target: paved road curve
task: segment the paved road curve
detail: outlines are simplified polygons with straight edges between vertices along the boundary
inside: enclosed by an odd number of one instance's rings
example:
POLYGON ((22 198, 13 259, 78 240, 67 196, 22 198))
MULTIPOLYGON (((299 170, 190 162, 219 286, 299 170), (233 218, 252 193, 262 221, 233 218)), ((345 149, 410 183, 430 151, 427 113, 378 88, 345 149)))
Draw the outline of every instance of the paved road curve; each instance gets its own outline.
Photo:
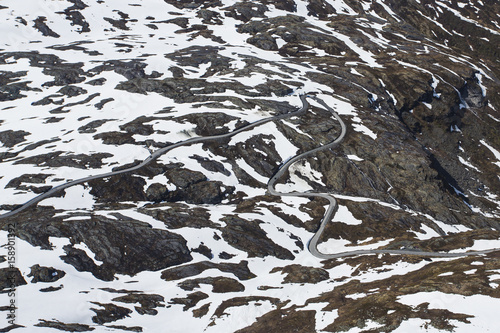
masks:
POLYGON ((128 168, 87 177, 71 181, 54 187, 46 192, 39 195, 23 204, 19 207, 9 212, 0 215, 0 219, 8 218, 38 203, 43 200, 52 196, 66 188, 93 180, 131 172, 139 169, 145 166, 162 155, 176 148, 189 145, 203 142, 214 141, 231 137, 235 135, 271 121, 297 116, 305 112, 309 105, 304 96, 300 96, 303 106, 296 111, 260 120, 237 129, 232 132, 218 135, 202 137, 198 137, 182 141, 160 149, 154 152, 138 165, 128 168))
POLYGON ((415 255, 431 257, 460 257, 485 254, 491 252, 500 250, 496 249, 458 253, 425 252, 408 250, 360 250, 350 251, 332 254, 326 254, 322 253, 317 250, 317 244, 320 237, 324 230, 325 226, 333 217, 337 209, 337 201, 332 195, 321 193, 303 193, 297 192, 283 193, 275 190, 274 186, 277 181, 288 169, 294 162, 323 150, 336 147, 341 143, 346 133, 346 126, 338 114, 323 101, 315 96, 305 95, 301 95, 300 98, 303 105, 296 111, 260 120, 237 129, 232 132, 218 135, 194 138, 182 141, 160 149, 154 152, 142 162, 135 166, 125 169, 105 173, 74 180, 54 187, 48 191, 35 197, 14 210, 0 215, 0 219, 4 219, 12 216, 69 187, 87 182, 96 179, 100 179, 116 175, 128 173, 139 169, 145 166, 164 154, 176 148, 193 144, 224 139, 231 137, 237 134, 251 129, 271 121, 279 120, 300 115, 306 112, 309 106, 306 98, 312 98, 332 113, 333 117, 341 124, 341 133, 334 141, 296 156, 283 163, 275 174, 268 182, 268 193, 277 196, 320 197, 327 199, 329 201, 329 205, 317 231, 309 242, 308 248, 312 255, 321 259, 330 259, 356 255, 390 253, 389 254, 415 255))
MULTIPOLYGON (((337 113, 322 100, 313 96, 305 96, 313 99, 322 105, 326 109, 331 112, 333 116, 341 125, 341 132, 335 140, 327 144, 296 156, 290 159, 280 166, 280 168, 272 178, 268 181, 268 192, 273 195, 280 196, 310 197, 308 198, 319 197, 329 200, 329 205, 317 231, 308 243, 308 248, 311 254, 320 259, 330 259, 356 255, 379 254, 415 255, 429 257, 462 257, 476 255, 481 255, 500 250, 495 248, 481 251, 475 251, 455 253, 441 252, 429 252, 414 250, 357 250, 328 254, 319 252, 317 248, 317 244, 324 230, 327 223, 331 221, 338 207, 336 199, 331 194, 317 193, 307 193, 293 192, 283 193, 275 190, 275 184, 278 180, 288 169, 292 164, 301 159, 316 153, 316 152, 338 146, 342 141, 346 134, 346 128, 345 124, 337 113)), ((304 105, 307 102, 302 98, 304 105)))

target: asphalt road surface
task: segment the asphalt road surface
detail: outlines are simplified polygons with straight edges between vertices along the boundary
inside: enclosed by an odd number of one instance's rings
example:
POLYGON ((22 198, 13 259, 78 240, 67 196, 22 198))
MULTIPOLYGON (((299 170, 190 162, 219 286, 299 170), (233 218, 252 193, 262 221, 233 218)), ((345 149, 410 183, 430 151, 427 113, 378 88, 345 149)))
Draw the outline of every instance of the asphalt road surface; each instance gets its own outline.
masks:
POLYGON ((310 197, 308 198, 319 197, 329 200, 329 205, 317 231, 308 243, 308 248, 312 255, 320 259, 326 259, 339 258, 348 256, 372 254, 383 254, 414 255, 430 257, 460 257, 476 255, 481 255, 500 250, 495 248, 481 251, 475 251, 455 253, 441 252, 426 252, 415 250, 358 250, 327 254, 319 252, 317 248, 318 241, 325 228, 326 224, 331 221, 338 207, 337 201, 333 195, 324 193, 311 193, 291 192, 285 193, 276 191, 274 187, 279 178, 285 173, 292 164, 301 159, 314 154, 322 150, 334 148, 340 144, 346 135, 346 128, 345 124, 337 113, 322 100, 314 96, 308 95, 301 95, 300 98, 303 105, 296 111, 260 120, 237 129, 229 133, 211 136, 191 138, 160 149, 154 152, 138 165, 125 169, 105 173, 74 180, 54 187, 44 193, 37 196, 11 211, 0 215, 0 219, 5 219, 12 216, 69 187, 80 184, 85 183, 89 181, 127 173, 137 170, 147 165, 164 154, 176 148, 193 144, 224 139, 256 127, 271 121, 275 121, 295 116, 298 116, 306 112, 309 106, 307 98, 311 98, 320 104, 327 110, 331 112, 333 116, 341 125, 341 132, 337 138, 329 143, 298 155, 290 159, 283 163, 275 174, 269 180, 267 186, 269 194, 279 196, 310 197))

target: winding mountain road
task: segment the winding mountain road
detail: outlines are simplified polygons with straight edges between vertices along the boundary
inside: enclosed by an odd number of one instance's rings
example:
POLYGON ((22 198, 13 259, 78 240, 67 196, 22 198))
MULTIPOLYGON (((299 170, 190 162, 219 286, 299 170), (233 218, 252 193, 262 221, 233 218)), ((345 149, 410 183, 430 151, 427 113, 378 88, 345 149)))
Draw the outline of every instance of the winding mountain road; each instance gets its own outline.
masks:
POLYGON ((283 196, 306 197, 310 198, 317 197, 325 198, 329 201, 329 205, 317 231, 308 243, 308 248, 312 255, 320 259, 330 259, 356 255, 379 254, 416 255, 430 257, 462 257, 476 255, 481 255, 500 250, 496 248, 487 250, 455 253, 439 252, 427 252, 415 250, 358 250, 329 254, 319 252, 317 248, 317 244, 324 230, 327 223, 333 218, 338 206, 336 199, 330 194, 323 193, 279 192, 275 190, 275 183, 279 180, 292 164, 301 159, 323 150, 333 148, 339 145, 346 135, 346 126, 338 114, 322 100, 314 96, 306 95, 300 95, 300 99, 303 105, 296 111, 271 117, 254 122, 237 129, 229 133, 203 137, 197 137, 182 141, 160 149, 154 152, 143 161, 137 165, 129 168, 86 177, 68 182, 54 187, 46 192, 39 195, 23 204, 19 207, 9 212, 0 215, 0 220, 11 217, 49 197, 67 188, 93 180, 128 173, 139 169, 147 165, 164 154, 176 148, 193 144, 229 138, 237 134, 251 129, 271 121, 275 121, 300 115, 306 112, 309 106, 307 98, 313 99, 326 109, 331 112, 333 116, 341 125, 341 132, 337 138, 331 142, 327 144, 298 155, 286 161, 270 179, 267 185, 268 193, 277 196, 283 196))
POLYGON ((166 153, 176 148, 183 146, 210 141, 214 141, 231 137, 239 133, 243 132, 271 121, 290 117, 302 114, 307 110, 309 104, 306 101, 304 96, 300 96, 303 106, 296 111, 268 118, 262 119, 239 128, 232 132, 218 135, 201 137, 197 137, 178 142, 158 150, 154 152, 138 165, 125 169, 99 174, 78 179, 56 186, 26 202, 19 207, 9 212, 0 215, 0 219, 8 218, 32 206, 45 199, 50 197, 63 190, 72 186, 88 182, 89 181, 127 173, 137 170, 147 165, 166 153))
MULTIPOLYGON (((338 114, 322 100, 314 96, 305 96, 312 99, 320 104, 326 109, 331 112, 333 116, 341 125, 341 132, 336 139, 329 143, 320 147, 307 151, 292 158, 283 163, 273 177, 270 178, 267 185, 269 194, 279 196, 308 197, 310 198, 317 197, 325 198, 329 201, 329 205, 317 231, 310 240, 308 244, 308 248, 311 254, 316 257, 322 259, 327 259, 340 258, 348 256, 374 254, 415 255, 429 257, 447 257, 451 258, 458 257, 463 257, 475 255, 481 255, 500 250, 496 248, 480 251, 460 252, 456 253, 442 252, 430 252, 414 250, 356 250, 329 254, 323 253, 318 251, 317 246, 319 240, 327 224, 333 217, 338 207, 337 201, 331 194, 319 193, 283 192, 279 192, 275 190, 275 184, 278 180, 289 168, 292 164, 301 159, 314 154, 320 151, 336 147, 341 143, 346 134, 346 126, 338 114)), ((303 96, 300 97, 305 107, 307 102, 303 96)))

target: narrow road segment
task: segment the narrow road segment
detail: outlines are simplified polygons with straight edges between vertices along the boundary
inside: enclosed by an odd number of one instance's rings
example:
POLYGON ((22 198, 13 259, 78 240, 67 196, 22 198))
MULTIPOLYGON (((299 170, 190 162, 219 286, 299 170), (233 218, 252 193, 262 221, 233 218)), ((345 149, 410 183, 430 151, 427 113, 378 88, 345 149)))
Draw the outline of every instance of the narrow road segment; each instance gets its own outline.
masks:
POLYGON ((331 112, 333 117, 338 121, 341 127, 341 131, 337 138, 327 144, 295 156, 283 163, 275 174, 269 180, 267 186, 268 193, 275 196, 304 197, 312 198, 317 197, 324 198, 330 202, 318 229, 308 243, 308 248, 311 254, 320 259, 329 259, 360 255, 375 254, 413 255, 429 257, 446 257, 450 258, 481 255, 500 250, 497 248, 480 251, 474 251, 454 253, 446 252, 428 252, 416 250, 356 250, 330 254, 319 252, 316 246, 325 228, 326 224, 332 220, 338 207, 335 197, 328 193, 279 192, 275 190, 275 184, 285 173, 293 163, 321 151, 337 147, 343 140, 347 131, 346 126, 337 112, 320 99, 313 95, 300 95, 299 97, 302 103, 302 107, 295 111, 259 120, 239 128, 231 132, 213 136, 197 137, 178 142, 158 150, 154 152, 139 164, 129 168, 86 177, 68 182, 54 187, 44 193, 37 196, 11 211, 0 215, 0 220, 11 217, 69 187, 94 180, 132 172, 140 169, 173 149, 183 146, 229 138, 237 134, 254 128, 271 121, 275 121, 300 115, 306 112, 309 106, 307 98, 314 100, 326 109, 331 112))

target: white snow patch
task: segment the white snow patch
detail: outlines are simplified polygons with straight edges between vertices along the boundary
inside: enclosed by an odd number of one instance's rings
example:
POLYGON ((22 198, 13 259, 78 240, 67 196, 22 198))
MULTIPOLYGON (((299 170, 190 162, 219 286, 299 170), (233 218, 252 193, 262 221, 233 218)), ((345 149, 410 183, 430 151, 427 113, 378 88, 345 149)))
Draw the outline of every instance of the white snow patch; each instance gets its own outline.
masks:
POLYGON ((351 155, 347 155, 347 158, 351 159, 349 160, 358 161, 363 161, 365 160, 361 158, 356 155, 350 154, 351 155))
MULTIPOLYGON (((500 305, 500 299, 482 295, 466 296, 437 292, 424 292, 401 296, 398 297, 398 302, 415 307, 423 303, 429 303, 429 309, 445 309, 457 313, 472 315, 473 317, 467 318, 471 323, 464 323, 457 321, 452 322, 457 327, 452 330, 456 333, 482 332, 495 331, 500 325, 500 317, 497 310, 500 305)), ((398 328, 393 332, 402 333, 419 331, 422 324, 429 321, 417 320, 410 320, 406 321, 398 328)), ((433 329, 429 332, 441 332, 441 330, 433 329)))
POLYGON ((484 140, 480 140, 480 142, 492 152, 497 160, 497 162, 492 162, 496 165, 500 167, 500 152, 490 145, 485 142, 484 140))
POLYGON ((460 156, 458 156, 458 158, 461 163, 474 170, 477 172, 481 172, 481 170, 480 170, 460 156))
POLYGON ((365 250, 376 249, 383 246, 388 245, 393 239, 384 240, 376 243, 365 245, 358 246, 354 246, 350 241, 342 239, 330 239, 325 242, 319 243, 317 247, 319 252, 327 254, 332 254, 342 252, 360 250, 365 250))
POLYGON ((348 225, 359 225, 363 223, 363 221, 358 219, 354 217, 347 207, 342 205, 338 205, 338 209, 334 217, 334 221, 337 221, 342 222, 348 225))
POLYGON ((89 189, 81 185, 75 185, 64 190, 65 193, 63 198, 54 197, 48 198, 43 201, 43 205, 47 205, 54 206, 55 209, 64 209, 68 210, 79 209, 86 209, 91 210, 95 202, 94 197, 89 193, 89 189))
POLYGON ((368 136, 374 140, 378 139, 377 138, 377 134, 370 129, 364 125, 357 123, 353 123, 352 125, 355 131, 361 132, 362 133, 368 136))

